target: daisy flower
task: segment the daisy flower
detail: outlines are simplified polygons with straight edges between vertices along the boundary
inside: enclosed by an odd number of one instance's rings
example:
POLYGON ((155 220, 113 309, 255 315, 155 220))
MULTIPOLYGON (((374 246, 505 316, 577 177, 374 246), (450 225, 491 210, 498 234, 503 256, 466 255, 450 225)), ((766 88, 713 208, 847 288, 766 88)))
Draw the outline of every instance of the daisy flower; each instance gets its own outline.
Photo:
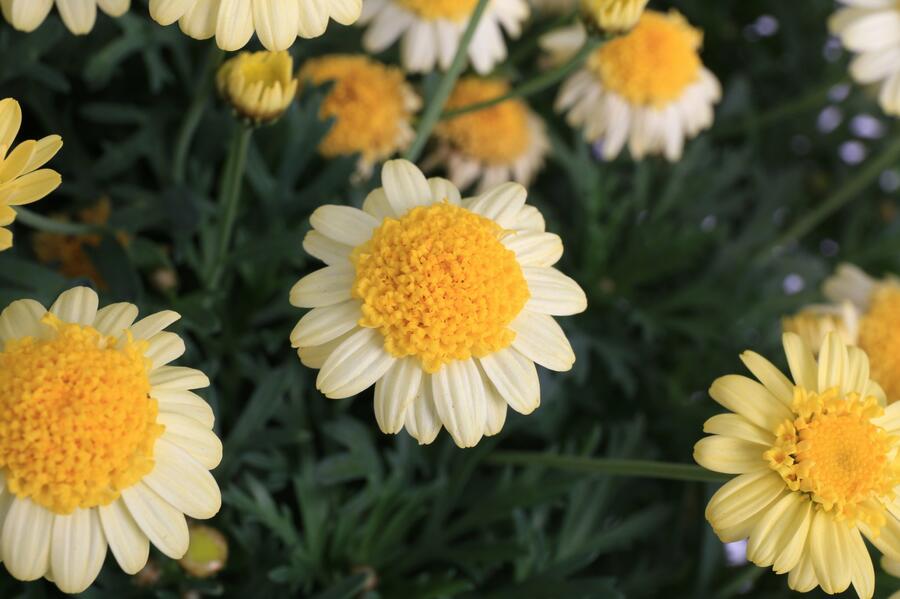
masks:
POLYGON ((900 115, 900 24, 900 5, 890 0, 839 0, 846 6, 838 10, 829 21, 829 30, 839 38, 845 48, 856 54, 849 67, 852 78, 860 84, 880 84, 879 102, 884 112, 896 116, 900 115))
POLYGON ((346 26, 358 21, 362 7, 362 0, 150 0, 150 15, 160 24, 166 26, 178 21, 181 30, 187 35, 196 39, 207 39, 215 36, 217 45, 224 50, 233 51, 244 47, 255 33, 264 47, 271 51, 287 50, 298 37, 311 38, 321 36, 326 30, 330 18, 346 26))
MULTIPOLYGON (((545 125, 541 118, 531 110, 523 100, 515 97, 488 108, 467 113, 445 120, 437 126, 434 133, 438 143, 436 151, 426 162, 446 165, 450 180, 462 190, 478 180, 478 191, 483 192, 511 179, 527 186, 542 167, 549 148, 545 125)), ((510 91, 509 85, 503 80, 468 77, 460 79, 445 105, 447 111, 503 96, 510 91)))
MULTIPOLYGON (((380 53, 402 37, 401 48, 402 64, 407 71, 425 73, 433 71, 438 64, 445 71, 452 62, 477 0, 366 0, 360 22, 369 26, 363 38, 363 46, 370 53, 380 53)), ((514 38, 520 36, 523 22, 528 18, 530 11, 527 0, 491 0, 480 20, 468 49, 468 57, 477 73, 486 74, 506 58, 507 52, 502 31, 514 38)))
MULTIPOLYGON (((130 7, 130 0, 55 0, 56 7, 66 27, 75 35, 83 35, 89 33, 94 27, 98 8, 111 17, 118 17, 124 14, 130 7)), ((54 0, 0 0, 0 8, 4 17, 15 29, 25 32, 32 32, 43 23, 54 4, 54 0)))
POLYGON ((217 86, 221 97, 232 106, 235 112, 242 118, 256 124, 269 123, 277 119, 285 112, 296 97, 299 83, 293 74, 293 59, 287 51, 274 52, 262 51, 260 52, 242 52, 225 62, 217 71, 217 86))
POLYGON ((222 445, 212 430, 213 410, 191 390, 209 386, 208 378, 197 370, 167 365, 185 353, 184 341, 164 329, 180 317, 172 311, 159 312, 134 323, 139 309, 128 303, 112 304, 98 311, 98 296, 90 288, 80 287, 64 292, 48 310, 32 299, 13 302, 0 315, 0 561, 15 578, 25 581, 46 577, 67 593, 84 591, 100 573, 108 548, 124 571, 133 575, 147 564, 150 542, 169 557, 180 559, 188 549, 189 536, 185 515, 199 519, 212 518, 221 506, 220 490, 209 472, 222 457, 222 445))
POLYGON ((869 359, 861 349, 846 345, 836 333, 827 334, 816 361, 811 348, 796 334, 785 333, 783 340, 792 381, 762 356, 748 351, 740 357, 757 380, 735 374, 716 379, 709 392, 712 398, 731 412, 709 418, 703 430, 711 435, 696 443, 693 457, 702 466, 713 471, 738 475, 719 489, 707 504, 706 517, 723 543, 748 538, 747 557, 759 567, 771 567, 779 574, 788 573, 788 585, 803 593, 819 586, 829 594, 840 593, 852 585, 860 598, 871 598, 874 590, 873 566, 863 536, 888 557, 900 559, 900 513, 897 509, 895 489, 900 483, 900 402, 887 407, 884 392, 870 376, 869 359))
POLYGON ((858 326, 858 313, 850 302, 845 301, 838 304, 815 304, 806 307, 794 315, 782 318, 782 332, 791 332, 800 336, 809 347, 817 351, 828 334, 833 332, 839 335, 843 342, 849 345, 856 345, 858 326))
POLYGON ((13 148, 13 144, 21 126, 22 116, 21 107, 16 100, 8 98, 0 101, 0 251, 8 249, 12 246, 13 235, 5 226, 12 224, 16 217, 14 206, 29 204, 45 197, 61 184, 61 176, 53 170, 40 168, 54 156, 62 146, 62 139, 57 135, 51 135, 37 141, 27 140, 13 148))
POLYGON ((318 86, 331 81, 333 85, 320 106, 321 120, 334 119, 333 124, 318 148, 321 155, 330 158, 360 154, 360 173, 370 174, 374 165, 407 148, 416 136, 411 121, 421 106, 421 100, 406 80, 401 69, 385 65, 364 55, 337 54, 319 57, 305 62, 298 75, 301 80, 318 86))
POLYGON ((562 256, 561 238, 546 232, 543 217, 525 202, 527 191, 518 183, 508 183, 478 197, 463 199, 454 184, 441 178, 428 179, 411 163, 397 159, 383 165, 382 185, 367 197, 362 210, 345 206, 322 206, 310 216, 313 228, 304 241, 306 251, 329 265, 301 279, 291 291, 290 300, 295 307, 312 308, 295 327, 290 339, 305 365, 320 370, 315 384, 329 398, 346 398, 375 385, 374 409, 377 422, 384 433, 397 433, 404 428, 422 444, 431 443, 444 426, 460 447, 474 447, 483 436, 497 434, 505 422, 507 406, 526 415, 539 407, 540 391, 535 363, 559 372, 571 369, 576 355, 553 316, 576 314, 586 309, 586 296, 577 283, 551 266, 562 256))
MULTIPOLYGON (((556 103, 557 111, 567 113, 567 121, 572 127, 583 128, 585 139, 591 143, 602 140, 602 155, 607 160, 615 158, 627 144, 633 158, 637 161, 649 155, 661 154, 671 161, 677 161, 682 155, 684 142, 710 126, 714 117, 713 106, 721 97, 720 84, 714 75, 704 67, 699 56, 703 33, 693 27, 676 11, 665 13, 645 11, 632 31, 602 45, 588 57, 586 64, 562 84, 556 103)), ((573 55, 585 44, 586 34, 581 26, 546 35, 541 44, 559 59, 573 55)))

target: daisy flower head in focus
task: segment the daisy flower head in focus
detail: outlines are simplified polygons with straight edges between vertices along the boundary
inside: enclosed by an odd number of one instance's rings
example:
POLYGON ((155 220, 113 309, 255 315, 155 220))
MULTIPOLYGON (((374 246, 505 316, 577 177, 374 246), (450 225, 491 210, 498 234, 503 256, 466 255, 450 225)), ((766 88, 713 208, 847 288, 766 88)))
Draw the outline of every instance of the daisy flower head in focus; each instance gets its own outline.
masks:
POLYGON ((443 426, 460 447, 474 447, 482 437, 500 432, 509 408, 527 415, 536 409, 541 399, 536 363, 555 371, 569 371, 575 360, 574 351, 553 316, 576 314, 586 309, 586 296, 577 283, 552 267, 563 254, 561 238, 545 231, 545 221, 537 209, 525 203, 527 191, 518 183, 507 183, 476 197, 464 199, 450 181, 439 178, 428 179, 410 162, 394 159, 383 166, 382 185, 368 196, 361 210, 345 206, 322 206, 311 215, 312 230, 304 240, 305 250, 328 265, 299 280, 289 297, 295 307, 312 308, 292 331, 291 340, 305 366, 319 369, 316 385, 329 398, 348 398, 375 384, 374 411, 382 432, 395 434, 404 428, 422 444, 432 443, 443 426))
MULTIPOLYGON (((713 105, 721 98, 721 88, 717 79, 702 63, 699 54, 703 34, 693 27, 675 10, 665 13, 647 10, 643 13, 634 29, 605 43, 591 54, 582 68, 563 83, 556 101, 556 111, 566 113, 567 122, 573 127, 583 129, 584 138, 590 142, 602 141, 602 156, 608 160, 615 158, 627 144, 633 159, 640 160, 649 155, 662 155, 670 161, 678 161, 682 155, 684 143, 712 124, 714 117, 713 105)), ((541 44, 557 61, 574 55, 585 43, 588 36, 581 25, 544 35, 541 44)))
POLYGON ((891 0, 839 0, 844 6, 834 13, 829 21, 829 28, 832 34, 838 37, 845 48, 856 55, 850 63, 850 74, 855 81, 864 85, 880 85, 879 104, 886 113, 895 116, 900 116, 900 63, 897 59, 900 54, 900 4, 891 0))
POLYGON ((239 117, 257 125, 270 123, 281 117, 296 97, 299 83, 293 74, 293 59, 287 51, 261 51, 259 52, 242 52, 226 61, 219 69, 216 76, 218 90, 221 97, 230 104, 239 117))
MULTIPOLYGON (((438 148, 425 162, 445 165, 450 179, 458 189, 465 189, 477 181, 479 194, 510 180, 527 186, 542 167, 549 147, 545 124, 541 118, 530 109, 523 99, 513 98, 483 109, 471 111, 442 121, 434 130, 438 148)), ((445 109, 450 111, 497 98, 511 91, 508 83, 499 79, 486 79, 472 76, 460 79, 447 101, 445 109)))
POLYGON ((13 146, 22 122, 22 112, 19 103, 11 97, 0 101, 0 251, 8 249, 12 246, 13 236, 11 231, 5 227, 11 225, 16 217, 15 206, 25 205, 40 200, 56 189, 61 183, 61 176, 53 170, 41 168, 62 148, 62 139, 57 135, 51 135, 39 140, 27 140, 13 146))
POLYGON ((209 385, 206 375, 194 369, 168 365, 184 353, 186 344, 175 334, 163 330, 180 317, 169 310, 136 321, 138 307, 127 303, 111 304, 98 311, 98 296, 90 288, 78 287, 62 293, 49 310, 34 300, 13 301, 0 315, 0 561, 13 576, 25 582, 47 576, 64 592, 77 593, 86 589, 98 575, 109 548, 123 570, 133 575, 147 564, 150 542, 171 559, 180 559, 188 549, 189 535, 185 515, 198 519, 212 518, 221 506, 220 490, 209 471, 217 466, 222 456, 222 444, 212 431, 213 413, 207 403, 190 391, 209 385))
POLYGON ((153 19, 165 27, 177 21, 182 31, 190 37, 201 40, 215 36, 217 45, 223 50, 232 51, 243 48, 255 34, 267 50, 276 51, 289 49, 298 37, 312 38, 324 35, 330 18, 343 25, 349 25, 357 21, 362 9, 362 0, 150 0, 150 13, 153 19))
MULTIPOLYGON (((401 63, 408 72, 427 73, 435 70, 436 65, 445 70, 449 67, 457 51, 462 36, 477 4, 477 0, 366 0, 359 23, 369 25, 363 39, 363 47, 372 54, 383 52, 401 38, 401 63)), ((489 0, 468 49, 469 59, 477 73, 486 74, 507 57, 507 51, 502 31, 514 38, 521 34, 522 25, 531 12, 527 0, 489 0)))
MULTIPOLYGON (((62 20, 67 28, 75 35, 84 35, 91 32, 95 24, 98 8, 111 17, 120 17, 130 8, 130 0, 55 0, 55 4, 62 20)), ((54 4, 54 0, 0 0, 0 8, 4 17, 15 29, 25 32, 31 32, 38 28, 46 19, 54 4)))
POLYGON ((320 154, 328 159, 356 154, 360 155, 359 173, 370 175, 374 165, 407 148, 415 137, 412 119, 421 106, 421 100, 399 68, 386 65, 364 55, 336 54, 306 60, 298 75, 300 80, 317 86, 332 82, 332 86, 322 102, 319 114, 322 120, 335 120, 318 148, 320 154))
POLYGON ((709 418, 703 431, 710 434, 695 445, 694 456, 698 464, 712 471, 738 475, 713 494, 705 515, 723 543, 748 538, 747 557, 759 567, 772 567, 777 574, 788 574, 788 585, 801 593, 819 586, 828 594, 841 593, 851 585, 861 599, 873 597, 875 572, 863 536, 891 559, 900 559, 900 522, 895 489, 900 483, 900 402, 887 406, 883 389, 870 377, 869 359, 861 348, 846 345, 834 331, 826 336, 816 360, 812 349, 797 334, 785 333, 783 338, 791 379, 760 355, 747 351, 740 357, 756 379, 731 374, 715 380, 710 390, 711 397, 730 412, 709 418))

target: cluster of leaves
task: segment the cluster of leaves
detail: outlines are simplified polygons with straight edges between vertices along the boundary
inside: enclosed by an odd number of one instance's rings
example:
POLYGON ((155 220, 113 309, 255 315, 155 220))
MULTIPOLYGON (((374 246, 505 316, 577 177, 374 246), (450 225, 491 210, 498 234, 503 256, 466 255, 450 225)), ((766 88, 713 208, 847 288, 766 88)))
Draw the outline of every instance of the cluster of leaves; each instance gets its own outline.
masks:
MULTIPOLYGON (((359 204, 376 180, 351 184, 354 158, 323 162, 314 149, 330 124, 317 120, 319 94, 309 89, 279 124, 254 135, 236 238, 220 285, 205 286, 203 245, 217 222, 218 175, 236 123, 211 96, 210 74, 218 59, 211 46, 150 22, 142 5, 118 20, 102 19, 90 37, 73 38, 54 17, 28 36, 0 26, 0 93, 22 101, 28 138, 60 132, 66 145, 52 165, 63 174, 64 186, 34 209, 47 217, 111 198, 113 216, 98 245, 86 249, 106 285, 103 302, 129 300, 147 311, 169 307, 184 315, 179 327, 190 348, 183 363, 202 368, 214 382, 205 395, 214 407, 227 454, 216 474, 225 494, 223 512, 211 523, 229 538, 230 562, 216 578, 198 581, 158 554, 159 579, 125 577, 109 562, 87 597, 193 596, 355 598, 598 598, 676 596, 790 596, 784 580, 751 565, 729 565, 702 513, 714 485, 652 481, 499 465, 491 457, 500 449, 689 462, 704 419, 717 410, 704 391, 715 376, 740 370, 736 354, 749 346, 778 359, 779 316, 819 298, 818 285, 840 260, 851 260, 875 273, 900 272, 900 219, 894 218, 898 196, 868 183, 852 194, 846 207, 798 237, 791 228, 866 168, 842 163, 837 148, 853 134, 843 125, 825 133, 816 130, 816 113, 829 102, 827 90, 844 78, 845 62, 824 59, 828 3, 799 4, 767 0, 733 3, 684 0, 653 3, 657 9, 675 6, 706 31, 706 62, 725 84, 726 94, 713 129, 690 144, 682 162, 597 162, 590 148, 552 112, 552 89, 529 99, 550 125, 554 151, 529 196, 567 244, 562 268, 583 284, 589 296, 589 312, 563 322, 579 357, 572 373, 542 377, 543 406, 528 419, 512 414, 503 432, 472 450, 459 451, 445 435, 424 449, 407 436, 385 437, 374 426, 371 391, 340 403, 324 399, 313 387, 315 373, 301 367, 286 338, 299 315, 286 301, 291 283, 316 266, 300 249, 310 211, 324 203, 359 204), (780 29, 769 37, 755 34, 751 26, 764 13, 776 19, 780 29), (196 135, 185 136, 185 122, 197 117, 196 135)), ((0 304, 30 296, 46 303, 75 282, 35 259, 27 226, 18 225, 14 250, 0 254, 0 304)), ((536 21, 511 48, 511 61, 500 68, 516 82, 537 73, 536 37, 550 21, 536 21)), ((359 30, 333 26, 325 37, 294 45, 295 61, 330 52, 359 50, 359 30)), ((47 583, 21 584, 0 573, 0 597, 44 597, 57 592, 47 583)), ((839 105, 844 114, 879 113, 870 95, 856 89, 839 105)), ((874 157, 886 140, 865 141, 874 157)), ((899 587, 885 576, 879 594, 899 587)), ((422 81, 427 96, 438 76, 422 81)))

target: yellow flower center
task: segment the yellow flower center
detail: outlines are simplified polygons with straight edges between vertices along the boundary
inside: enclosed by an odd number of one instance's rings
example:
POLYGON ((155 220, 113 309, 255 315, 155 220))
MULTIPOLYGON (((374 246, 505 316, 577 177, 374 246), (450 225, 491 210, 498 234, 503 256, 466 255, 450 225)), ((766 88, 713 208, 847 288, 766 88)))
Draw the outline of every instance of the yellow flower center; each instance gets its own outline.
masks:
POLYGON ((861 320, 859 332, 859 346, 869 355, 871 370, 871 378, 883 387, 889 402, 900 400, 900 285, 887 285, 877 290, 873 295, 869 310, 861 320))
POLYGON ((647 10, 641 17, 636 27, 627 34, 608 42, 598 49, 589 59, 588 66, 600 80, 604 87, 618 94, 634 105, 660 107, 680 97, 686 88, 698 80, 702 65, 698 52, 702 42, 702 33, 689 25, 681 15, 675 12, 665 14, 647 10))
POLYGON ((515 255, 499 241, 505 233, 495 222, 465 209, 445 202, 426 207, 417 207, 399 219, 388 218, 375 230, 371 239, 354 250, 352 259, 357 272, 352 295, 363 300, 361 326, 378 329, 384 336, 386 350, 396 357, 417 356, 427 372, 436 372, 448 362, 488 355, 510 345, 516 334, 507 327, 522 310, 529 296, 527 285, 515 255))
POLYGON ((400 6, 414 13, 424 20, 436 20, 441 19, 455 21, 461 21, 465 19, 472 13, 478 0, 395 0, 400 6))
MULTIPOLYGON (((441 123, 435 132, 438 137, 448 142, 464 154, 489 164, 507 164, 515 161, 527 151, 530 141, 530 131, 528 125, 528 110, 524 102, 513 98, 485 109, 467 113, 441 123)), ((501 81, 469 77, 460 80, 447 102, 446 109, 451 110, 496 98, 509 92, 508 84, 501 81)))
POLYGON ((104 336, 92 327, 66 323, 49 314, 42 320, 53 334, 46 340, 29 337, 7 342, 0 355, 0 470, 4 471, 8 488, 19 497, 26 497, 57 514, 68 514, 76 509, 107 505, 119 497, 121 490, 133 485, 152 470, 154 445, 164 428, 156 423, 158 403, 149 397, 149 362, 144 355, 146 343, 104 336))
POLYGON ((369 160, 380 160, 393 154, 402 143, 403 125, 410 121, 412 114, 409 98, 413 93, 407 87, 403 73, 399 69, 387 66, 363 56, 335 55, 307 61, 298 76, 317 85, 333 81, 333 86, 320 107, 320 119, 334 118, 334 123, 319 147, 321 154, 328 158, 359 153, 369 160))
POLYGON ((805 493, 824 510, 833 512, 836 520, 863 521, 876 530, 884 525, 883 504, 894 499, 893 489, 900 483, 900 460, 897 455, 898 438, 890 435, 882 428, 872 423, 872 419, 878 418, 885 413, 874 397, 863 398, 854 392, 842 397, 836 387, 819 394, 796 387, 793 405, 795 420, 783 423, 778 431, 775 446, 764 454, 772 469, 778 472, 791 490, 805 493))

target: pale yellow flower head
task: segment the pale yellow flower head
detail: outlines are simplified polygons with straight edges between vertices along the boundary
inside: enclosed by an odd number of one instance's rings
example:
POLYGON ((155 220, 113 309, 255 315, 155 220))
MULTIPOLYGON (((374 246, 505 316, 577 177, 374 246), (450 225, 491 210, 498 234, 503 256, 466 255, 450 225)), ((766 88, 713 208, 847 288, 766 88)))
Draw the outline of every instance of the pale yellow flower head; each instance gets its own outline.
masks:
POLYGON ((234 109, 243 118, 257 124, 267 123, 278 119, 287 109, 296 96, 299 81, 293 76, 293 59, 287 51, 274 52, 262 51, 253 53, 243 52, 224 63, 217 74, 217 84, 220 94, 234 109))
POLYGON ((801 337, 808 346, 817 350, 829 333, 834 332, 838 334, 844 343, 854 344, 858 330, 858 317, 852 305, 848 302, 835 306, 827 305, 815 305, 809 306, 793 315, 782 318, 782 331, 794 333, 801 337))
POLYGON ((4 227, 12 224, 16 216, 14 206, 25 205, 41 199, 57 188, 61 182, 61 176, 53 170, 40 168, 54 156, 62 146, 62 139, 57 135, 52 135, 39 140, 25 140, 13 148, 14 141, 22 122, 21 108, 16 100, 9 98, 0 101, 0 251, 8 249, 12 246, 12 233, 4 227))
MULTIPOLYGON (((131 0, 56 0, 56 4, 60 17, 67 28, 75 35, 84 35, 91 32, 96 21, 98 9, 112 17, 119 17, 129 10, 131 0)), ((54 4, 54 0, 0 0, 0 9, 4 18, 17 30, 25 32, 31 32, 38 28, 45 20, 49 14, 54 4)))
POLYGON ((581 0, 581 11, 588 20, 603 31, 614 33, 624 32, 633 28, 640 18, 649 0, 581 0))

